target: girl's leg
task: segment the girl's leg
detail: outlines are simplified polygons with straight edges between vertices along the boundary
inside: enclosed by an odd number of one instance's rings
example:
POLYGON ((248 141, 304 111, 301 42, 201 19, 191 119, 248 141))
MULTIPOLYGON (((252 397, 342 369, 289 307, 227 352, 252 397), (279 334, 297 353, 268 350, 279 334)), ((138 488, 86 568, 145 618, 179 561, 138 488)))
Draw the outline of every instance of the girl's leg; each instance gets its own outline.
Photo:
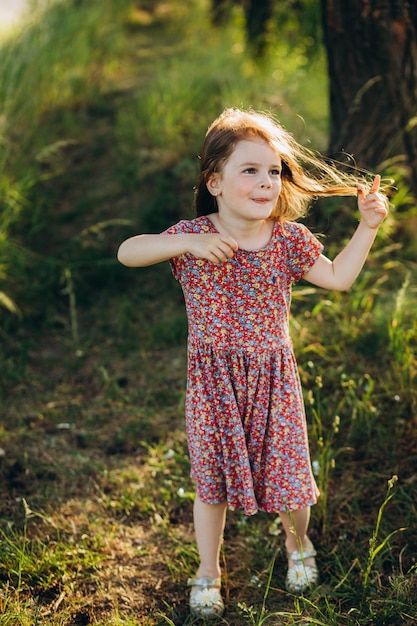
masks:
POLYGON ((220 552, 225 524, 226 516, 227 502, 225 501, 219 504, 207 504, 202 502, 197 495, 194 502, 194 521, 196 540, 200 558, 200 565, 196 577, 206 577, 216 578, 220 577, 220 552))
POLYGON ((280 515, 286 535, 286 539, 285 543, 288 555, 288 568, 286 580, 286 586, 287 590, 293 593, 302 593, 307 589, 316 584, 318 579, 318 574, 314 556, 314 550, 308 557, 308 552, 313 550, 313 545, 307 534, 310 516, 310 507, 287 513, 282 512, 280 515))
POLYGON ((210 619, 221 617, 224 610, 224 604, 220 590, 220 552, 225 522, 227 505, 226 501, 219 504, 207 504, 202 502, 196 494, 194 505, 194 519, 195 531, 200 560, 200 565, 194 579, 190 579, 187 583, 191 586, 190 599, 190 609, 193 616, 210 619))
MULTIPOLYGON (((291 512, 290 513, 280 512, 280 516, 286 535, 285 545, 288 553, 290 553, 296 550, 303 552, 312 549, 313 546, 307 534, 310 517, 310 507, 291 512)), ((307 565, 314 565, 314 557, 305 560, 307 565)))

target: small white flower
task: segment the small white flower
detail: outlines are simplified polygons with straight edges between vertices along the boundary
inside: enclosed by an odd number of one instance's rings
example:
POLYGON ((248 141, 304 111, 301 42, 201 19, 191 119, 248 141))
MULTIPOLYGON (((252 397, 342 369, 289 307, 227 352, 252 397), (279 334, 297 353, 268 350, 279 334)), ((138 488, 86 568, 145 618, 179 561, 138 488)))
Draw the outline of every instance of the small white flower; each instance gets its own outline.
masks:
POLYGON ((318 476, 320 472, 320 464, 318 460, 313 460, 312 463, 313 474, 316 476, 318 476))
POLYGON ((193 594, 193 599, 194 603, 200 606, 205 606, 209 607, 216 603, 218 600, 219 593, 218 589, 214 588, 205 588, 193 594))

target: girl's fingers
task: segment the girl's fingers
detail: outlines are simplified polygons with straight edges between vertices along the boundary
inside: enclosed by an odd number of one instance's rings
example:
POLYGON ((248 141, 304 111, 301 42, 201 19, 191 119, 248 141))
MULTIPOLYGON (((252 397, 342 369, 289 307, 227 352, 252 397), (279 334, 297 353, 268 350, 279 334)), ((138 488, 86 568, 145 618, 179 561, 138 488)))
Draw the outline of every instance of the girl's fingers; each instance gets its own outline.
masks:
POLYGON ((238 249, 238 245, 236 241, 231 237, 222 237, 222 241, 227 244, 227 245, 232 251, 236 251, 238 249))
POLYGON ((378 192, 380 188, 381 176, 378 174, 377 174, 374 179, 372 186, 369 193, 374 193, 378 192))
POLYGON ((365 193, 365 189, 363 185, 361 184, 358 185, 358 195, 360 199, 362 199, 367 196, 374 193, 378 193, 380 188, 381 177, 378 173, 374 179, 371 187, 368 193, 366 195, 365 193))

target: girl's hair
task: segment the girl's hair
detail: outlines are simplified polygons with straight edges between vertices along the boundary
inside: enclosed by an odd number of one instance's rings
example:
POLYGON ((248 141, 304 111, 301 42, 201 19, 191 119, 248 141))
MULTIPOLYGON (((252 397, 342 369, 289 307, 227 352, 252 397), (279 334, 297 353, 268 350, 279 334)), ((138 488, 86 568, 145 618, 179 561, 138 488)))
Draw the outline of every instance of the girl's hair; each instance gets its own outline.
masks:
POLYGON ((213 173, 220 172, 239 141, 259 138, 265 141, 280 156, 282 163, 282 188, 272 218, 283 220, 294 220, 305 215, 312 198, 327 196, 353 196, 357 194, 357 185, 364 182, 364 178, 344 173, 338 170, 336 165, 319 154, 313 152, 299 144, 273 117, 250 109, 246 111, 236 108, 227 108, 208 128, 200 155, 200 173, 195 191, 194 204, 198 216, 211 214, 218 211, 216 198, 211 195, 207 188, 207 181, 213 173))

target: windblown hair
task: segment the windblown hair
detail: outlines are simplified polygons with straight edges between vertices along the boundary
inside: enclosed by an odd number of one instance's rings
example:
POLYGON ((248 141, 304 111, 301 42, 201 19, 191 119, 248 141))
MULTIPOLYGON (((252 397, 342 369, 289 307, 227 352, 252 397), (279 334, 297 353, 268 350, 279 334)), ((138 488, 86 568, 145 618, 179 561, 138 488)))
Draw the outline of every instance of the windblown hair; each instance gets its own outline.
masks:
POLYGON ((211 195, 207 188, 207 182, 213 173, 220 172, 239 141, 257 138, 264 140, 280 156, 282 163, 282 188, 272 218, 278 220, 295 220, 305 215, 312 198, 334 196, 356 196, 358 183, 366 184, 364 177, 339 171, 335 164, 299 144, 292 135, 270 116, 250 109, 246 111, 236 108, 227 108, 208 128, 200 155, 200 173, 195 190, 194 205, 198 216, 207 215, 218 211, 216 198, 211 195))

